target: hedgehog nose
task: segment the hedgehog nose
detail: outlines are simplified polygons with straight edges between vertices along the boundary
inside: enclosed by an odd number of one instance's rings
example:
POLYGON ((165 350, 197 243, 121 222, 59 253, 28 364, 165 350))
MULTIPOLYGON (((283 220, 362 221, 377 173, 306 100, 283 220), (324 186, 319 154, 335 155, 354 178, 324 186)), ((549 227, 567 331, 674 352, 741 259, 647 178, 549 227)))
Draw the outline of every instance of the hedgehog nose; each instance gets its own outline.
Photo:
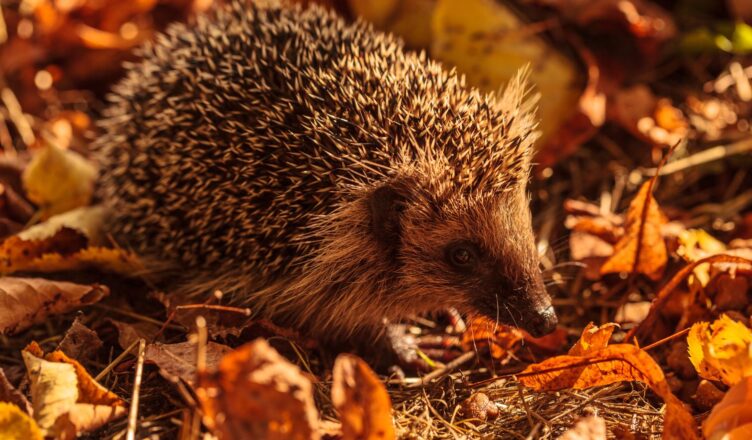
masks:
POLYGON ((542 310, 537 312, 533 317, 529 327, 529 331, 533 337, 540 337, 548 334, 554 331, 558 323, 558 319, 552 305, 550 305, 542 310))

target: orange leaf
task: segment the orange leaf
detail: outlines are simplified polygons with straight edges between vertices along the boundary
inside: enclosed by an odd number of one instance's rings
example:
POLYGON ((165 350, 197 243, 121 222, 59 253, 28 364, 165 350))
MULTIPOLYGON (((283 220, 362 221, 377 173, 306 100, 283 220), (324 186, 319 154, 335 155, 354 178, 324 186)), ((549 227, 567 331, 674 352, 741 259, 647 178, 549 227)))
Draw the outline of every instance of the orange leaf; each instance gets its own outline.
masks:
POLYGON ((298 368, 280 355, 264 339, 258 339, 223 356, 216 371, 199 371, 197 392, 204 415, 204 423, 220 438, 231 439, 254 438, 304 440, 318 438, 318 413, 313 401, 311 382, 298 368))
POLYGON ((332 402, 339 412, 342 423, 343 440, 367 439, 371 440, 384 439, 396 439, 391 416, 391 402, 385 387, 381 381, 362 359, 350 354, 342 354, 337 357, 333 370, 332 402))
POLYGON ((580 338, 572 347, 567 354, 574 356, 583 356, 595 350, 606 347, 614 330, 618 325, 614 323, 608 323, 599 327, 590 322, 583 331, 580 338))
POLYGON ((658 313, 665 303, 670 299, 671 295, 679 284, 698 266, 705 263, 733 263, 739 265, 747 265, 752 264, 752 260, 731 255, 717 254, 693 262, 683 268, 673 276, 671 280, 660 289, 652 303, 647 316, 640 324, 632 329, 626 336, 625 340, 630 340, 634 337, 641 338, 652 331, 659 314, 658 313))
POLYGON ((554 391, 568 388, 581 389, 624 381, 639 381, 645 383, 666 402, 667 408, 664 423, 663 439, 697 439, 694 420, 681 401, 672 394, 661 369, 647 353, 635 346, 627 344, 617 344, 590 351, 583 356, 566 355, 554 357, 540 363, 531 365, 517 376, 521 383, 536 390, 554 391))
POLYGON ((661 233, 661 226, 668 222, 652 195, 654 179, 645 183, 630 204, 626 217, 626 234, 615 244, 614 253, 604 264, 601 268, 601 274, 626 272, 643 274, 656 281, 661 278, 667 263, 668 256, 666 246, 661 233))
POLYGON ((498 359, 502 361, 507 361, 520 347, 524 337, 523 333, 514 327, 498 324, 487 318, 479 316, 476 316, 469 320, 468 326, 462 336, 462 346, 464 351, 479 350, 487 348, 494 359, 498 359))

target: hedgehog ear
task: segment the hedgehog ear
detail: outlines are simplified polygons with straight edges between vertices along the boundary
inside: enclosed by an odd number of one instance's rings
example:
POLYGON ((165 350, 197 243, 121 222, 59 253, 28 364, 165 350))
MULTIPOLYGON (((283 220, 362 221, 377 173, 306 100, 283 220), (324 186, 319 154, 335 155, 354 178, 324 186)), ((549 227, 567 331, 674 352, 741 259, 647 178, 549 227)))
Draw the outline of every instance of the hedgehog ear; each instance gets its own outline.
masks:
POLYGON ((400 219, 406 198, 394 185, 387 184, 375 189, 371 194, 369 198, 369 205, 371 217, 371 226, 374 234, 379 241, 389 247, 395 247, 398 243, 400 239, 400 219))

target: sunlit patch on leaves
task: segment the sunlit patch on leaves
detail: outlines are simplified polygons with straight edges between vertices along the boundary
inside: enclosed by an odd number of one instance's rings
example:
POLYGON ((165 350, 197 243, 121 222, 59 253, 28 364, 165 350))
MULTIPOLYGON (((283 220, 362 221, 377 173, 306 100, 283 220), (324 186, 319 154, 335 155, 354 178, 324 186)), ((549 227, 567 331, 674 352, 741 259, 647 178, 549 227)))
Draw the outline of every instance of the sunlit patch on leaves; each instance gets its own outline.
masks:
MULTIPOLYGON (((649 354, 635 346, 627 344, 616 344, 599 348, 594 347, 580 355, 570 355, 557 356, 529 366, 517 376, 521 383, 538 391, 554 391, 564 389, 582 389, 624 381, 637 381, 645 383, 666 402, 667 408, 664 420, 663 439, 697 439, 695 423, 691 415, 681 402, 671 391, 665 379, 662 369, 649 354)), ((603 342, 603 337, 610 332, 605 328, 600 331, 591 329, 589 338, 599 345, 603 342)))
POLYGON ((728 385, 733 385, 741 381, 743 377, 752 376, 752 330, 744 324, 733 320, 726 315, 724 315, 712 323, 700 322, 694 324, 689 332, 688 340, 690 360, 701 376, 707 379, 722 381, 728 385))

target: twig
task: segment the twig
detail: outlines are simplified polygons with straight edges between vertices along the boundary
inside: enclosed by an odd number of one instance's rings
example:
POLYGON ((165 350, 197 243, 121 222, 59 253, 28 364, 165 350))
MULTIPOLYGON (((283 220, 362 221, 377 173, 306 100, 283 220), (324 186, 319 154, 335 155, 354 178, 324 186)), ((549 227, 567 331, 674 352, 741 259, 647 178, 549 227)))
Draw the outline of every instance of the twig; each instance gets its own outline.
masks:
POLYGON ((145 339, 139 339, 138 359, 137 362, 130 410, 129 413, 126 440, 135 440, 135 433, 137 424, 140 390, 142 380, 146 343, 145 339))
POLYGON ((752 151, 752 138, 748 138, 726 145, 716 146, 699 152, 692 155, 667 164, 660 169, 656 168, 647 169, 643 172, 647 176, 654 176, 657 172, 660 177, 682 171, 686 169, 728 157, 752 151))
POLYGON ((422 377, 422 379, 418 382, 407 385, 405 388, 415 388, 426 385, 437 378, 447 374, 467 362, 471 359, 476 356, 476 352, 470 351, 465 353, 443 366, 443 367, 433 371, 422 377))
POLYGON ((16 127, 21 138, 27 147, 35 143, 35 136, 29 122, 23 113, 22 108, 16 96, 10 89, 6 87, 0 92, 0 96, 8 111, 8 115, 10 119, 16 127))
POLYGON ((139 340, 135 340, 131 345, 126 348, 123 352, 106 366, 106 367, 93 379, 98 382, 103 378, 116 366, 127 356, 128 356, 135 347, 139 342, 139 340))

